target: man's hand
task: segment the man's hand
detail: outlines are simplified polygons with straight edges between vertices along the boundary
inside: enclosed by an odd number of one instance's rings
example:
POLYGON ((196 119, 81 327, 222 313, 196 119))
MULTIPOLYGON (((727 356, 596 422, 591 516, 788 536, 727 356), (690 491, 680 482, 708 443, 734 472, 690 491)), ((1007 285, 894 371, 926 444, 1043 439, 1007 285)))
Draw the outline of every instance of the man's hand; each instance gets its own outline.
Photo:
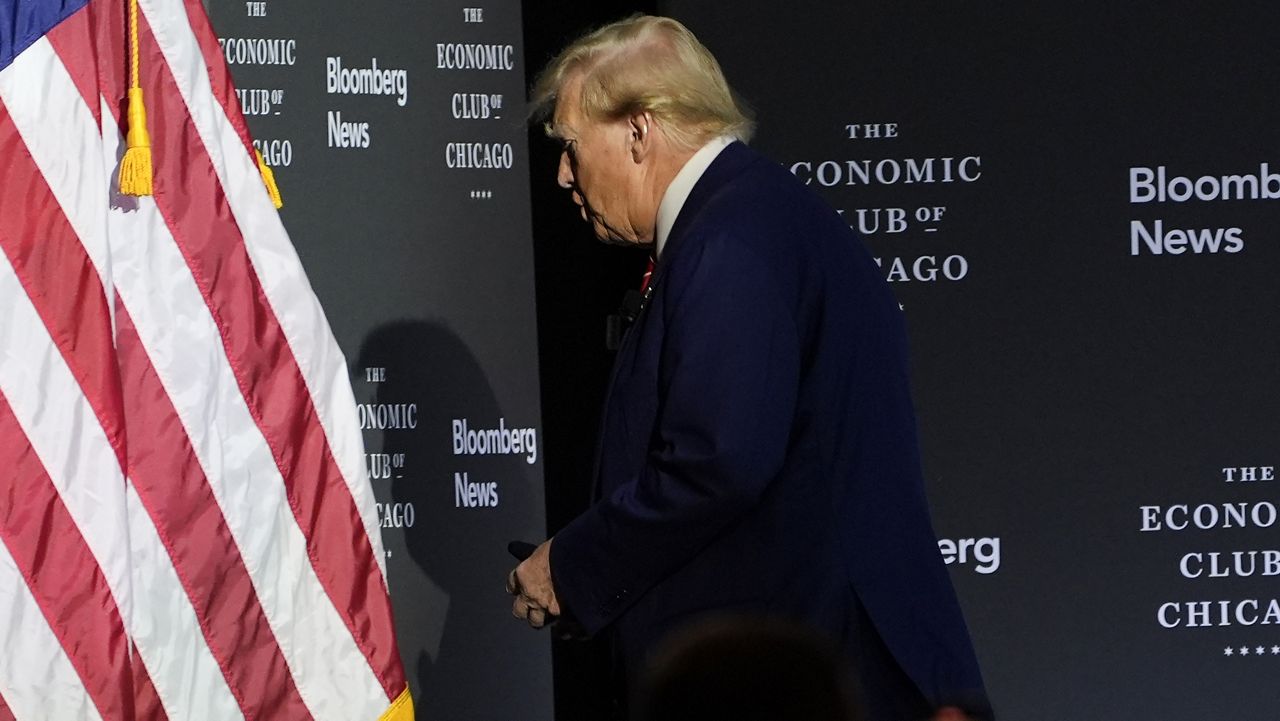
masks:
POLYGON ((514 596, 512 612, 515 617, 527 621, 532 628, 541 628, 553 617, 559 616, 561 612, 552 582, 549 564, 549 550, 552 539, 548 539, 536 548, 530 556, 511 571, 507 579, 507 591, 514 596))

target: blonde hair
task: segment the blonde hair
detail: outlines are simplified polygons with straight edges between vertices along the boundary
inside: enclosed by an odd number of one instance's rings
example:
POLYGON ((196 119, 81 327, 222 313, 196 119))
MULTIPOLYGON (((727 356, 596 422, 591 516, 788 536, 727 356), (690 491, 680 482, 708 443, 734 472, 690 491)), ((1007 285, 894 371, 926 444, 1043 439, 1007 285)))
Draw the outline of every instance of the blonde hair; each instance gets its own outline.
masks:
POLYGON ((543 121, 549 134, 554 132, 549 122, 564 84, 572 77, 581 74, 580 110, 586 119, 612 120, 637 112, 651 112, 674 144, 692 151, 716 136, 727 135, 747 142, 755 127, 749 111, 736 98, 714 57, 683 24, 670 18, 636 15, 595 30, 573 42, 548 64, 535 83, 532 98, 532 117, 543 121))

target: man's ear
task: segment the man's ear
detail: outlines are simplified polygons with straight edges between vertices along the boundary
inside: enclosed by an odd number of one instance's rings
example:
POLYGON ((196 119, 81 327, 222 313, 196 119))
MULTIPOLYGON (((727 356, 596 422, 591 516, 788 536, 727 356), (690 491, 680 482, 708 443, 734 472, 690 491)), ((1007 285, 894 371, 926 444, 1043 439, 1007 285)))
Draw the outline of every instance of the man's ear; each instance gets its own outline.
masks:
POLYGON ((628 117, 628 123, 631 141, 631 152, 633 160, 638 164, 644 161, 653 150, 656 137, 657 127, 652 114, 647 111, 631 113, 628 117))

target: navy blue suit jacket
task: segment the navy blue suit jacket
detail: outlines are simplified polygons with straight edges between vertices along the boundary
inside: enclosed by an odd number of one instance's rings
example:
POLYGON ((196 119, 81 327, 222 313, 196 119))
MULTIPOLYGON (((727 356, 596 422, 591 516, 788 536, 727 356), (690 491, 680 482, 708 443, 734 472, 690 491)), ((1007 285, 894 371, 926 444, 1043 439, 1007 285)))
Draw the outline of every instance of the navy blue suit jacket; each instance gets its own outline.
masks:
MULTIPOLYGON (((778 165, 736 142, 723 150, 697 183, 679 215, 653 277, 651 297, 620 348, 604 410, 597 460, 597 503, 554 537, 550 567, 560 603, 590 632, 614 629, 629 661, 636 662, 668 632, 709 612, 761 613, 797 619, 816 627, 843 646, 858 667, 872 707, 885 706, 874 698, 899 678, 928 704, 960 703, 980 712, 986 698, 965 625, 934 536, 925 499, 911 396, 903 315, 872 257, 838 214, 778 165)), ((873 708, 873 718, 899 718, 893 711, 873 708)))

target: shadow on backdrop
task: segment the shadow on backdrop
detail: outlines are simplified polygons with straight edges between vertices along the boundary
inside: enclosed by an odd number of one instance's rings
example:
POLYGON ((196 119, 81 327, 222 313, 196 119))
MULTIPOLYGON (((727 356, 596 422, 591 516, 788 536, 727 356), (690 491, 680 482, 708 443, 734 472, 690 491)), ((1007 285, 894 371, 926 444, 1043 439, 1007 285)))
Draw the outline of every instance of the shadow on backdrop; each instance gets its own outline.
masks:
POLYGON ((536 466, 528 463, 525 455, 456 455, 453 446, 454 421, 465 420, 471 429, 497 428, 501 418, 507 427, 537 427, 538 418, 505 418, 487 376, 465 343, 450 328, 433 321, 403 320, 380 326, 367 337, 359 353, 358 368, 385 368, 385 381, 373 384, 375 404, 416 404, 415 427, 368 431, 366 445, 393 458, 404 453, 404 467, 390 469, 389 478, 373 482, 381 500, 389 481, 391 502, 414 511, 411 527, 382 529, 387 546, 399 641, 420 718, 489 721, 509 713, 511 695, 525 696, 526 686, 551 682, 546 663, 545 637, 512 620, 503 581, 514 562, 506 553, 506 541, 516 538, 540 539, 542 511, 536 466), (465 498, 468 484, 495 484, 488 505, 470 505, 465 498))

